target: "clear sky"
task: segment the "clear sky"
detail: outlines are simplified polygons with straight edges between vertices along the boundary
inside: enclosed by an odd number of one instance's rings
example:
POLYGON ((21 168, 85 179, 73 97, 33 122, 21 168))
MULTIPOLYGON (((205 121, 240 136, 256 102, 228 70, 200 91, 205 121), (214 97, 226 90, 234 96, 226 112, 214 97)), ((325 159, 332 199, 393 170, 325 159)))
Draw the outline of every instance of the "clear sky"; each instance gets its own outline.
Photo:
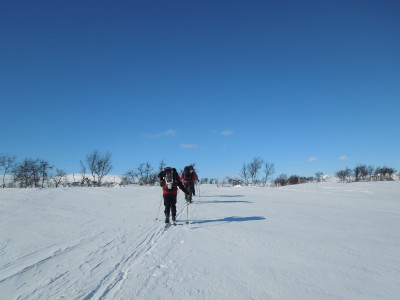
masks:
POLYGON ((79 171, 79 161, 94 150, 113 153, 113 174, 122 174, 148 160, 156 168, 162 159, 178 169, 189 163, 196 163, 200 177, 221 177, 238 175, 242 165, 258 157, 275 164, 276 174, 312 176, 318 171, 331 174, 346 167, 354 167, 359 163, 400 168, 400 1, 217 1, 39 1, 3 0, 0 5, 0 102, 1 122, 0 153, 16 155, 18 160, 29 158, 41 158, 70 173, 79 171))

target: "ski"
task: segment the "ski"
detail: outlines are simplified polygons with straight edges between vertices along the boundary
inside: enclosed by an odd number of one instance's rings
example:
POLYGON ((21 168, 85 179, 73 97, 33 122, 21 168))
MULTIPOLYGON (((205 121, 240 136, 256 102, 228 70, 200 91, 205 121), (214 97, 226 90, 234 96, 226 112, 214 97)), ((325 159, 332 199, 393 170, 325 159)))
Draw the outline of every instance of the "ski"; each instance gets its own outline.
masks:
POLYGON ((172 223, 166 223, 165 223, 164 227, 164 231, 168 229, 168 226, 169 228, 171 224, 174 226, 178 225, 177 224, 176 221, 172 221, 172 223))

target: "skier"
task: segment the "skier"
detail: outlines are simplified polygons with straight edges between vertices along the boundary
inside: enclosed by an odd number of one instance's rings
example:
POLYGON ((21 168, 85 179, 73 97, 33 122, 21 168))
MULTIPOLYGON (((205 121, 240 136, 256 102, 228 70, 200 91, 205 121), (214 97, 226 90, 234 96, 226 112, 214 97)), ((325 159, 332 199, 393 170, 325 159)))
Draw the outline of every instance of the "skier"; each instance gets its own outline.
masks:
POLYGON ((163 195, 165 210, 164 209, 165 217, 165 225, 169 224, 170 212, 172 216, 172 221, 175 226, 176 224, 176 211, 177 195, 178 191, 177 186, 188 196, 189 192, 183 185, 175 168, 167 167, 161 171, 158 175, 160 181, 160 185, 163 189, 163 195))
POLYGON ((198 181, 198 176, 195 171, 192 165, 188 166, 185 166, 184 170, 180 176, 181 182, 183 179, 183 183, 185 187, 189 192, 189 195, 184 198, 190 203, 192 202, 192 195, 195 195, 195 181, 198 181))

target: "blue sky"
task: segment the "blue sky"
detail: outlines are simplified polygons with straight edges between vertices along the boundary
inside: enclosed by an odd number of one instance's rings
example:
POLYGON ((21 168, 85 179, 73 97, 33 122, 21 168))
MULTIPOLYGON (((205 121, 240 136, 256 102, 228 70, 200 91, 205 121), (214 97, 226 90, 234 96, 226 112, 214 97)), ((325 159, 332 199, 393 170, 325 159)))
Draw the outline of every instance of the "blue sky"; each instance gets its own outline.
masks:
POLYGON ((0 153, 16 155, 19 160, 26 158, 42 158, 70 173, 79 171, 79 161, 95 149, 113 154, 113 174, 122 174, 148 160, 155 168, 163 158, 169 165, 179 168, 195 161, 200 177, 221 177, 238 175, 242 165, 258 157, 275 164, 276 174, 312 176, 319 170, 327 174, 362 163, 378 166, 386 165, 400 169, 399 113, 400 109, 400 5, 398 1, 187 1, 2 1, 0 8, 0 94, 2 133, 0 139, 0 153))

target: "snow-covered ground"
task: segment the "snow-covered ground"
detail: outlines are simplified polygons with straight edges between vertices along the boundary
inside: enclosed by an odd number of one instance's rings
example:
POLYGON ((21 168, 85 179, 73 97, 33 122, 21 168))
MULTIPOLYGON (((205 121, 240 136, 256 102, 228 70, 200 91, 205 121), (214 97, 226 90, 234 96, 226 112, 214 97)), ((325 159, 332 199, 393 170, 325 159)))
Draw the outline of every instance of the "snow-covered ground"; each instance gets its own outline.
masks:
POLYGON ((201 186, 200 194, 188 208, 190 224, 186 225, 187 212, 181 192, 178 198, 178 225, 163 232, 163 207, 156 221, 161 195, 161 187, 89 188, 26 189, 0 189, 0 299, 287 299, 398 299, 400 292, 400 181, 343 184, 335 183, 308 184, 278 188, 201 186))

